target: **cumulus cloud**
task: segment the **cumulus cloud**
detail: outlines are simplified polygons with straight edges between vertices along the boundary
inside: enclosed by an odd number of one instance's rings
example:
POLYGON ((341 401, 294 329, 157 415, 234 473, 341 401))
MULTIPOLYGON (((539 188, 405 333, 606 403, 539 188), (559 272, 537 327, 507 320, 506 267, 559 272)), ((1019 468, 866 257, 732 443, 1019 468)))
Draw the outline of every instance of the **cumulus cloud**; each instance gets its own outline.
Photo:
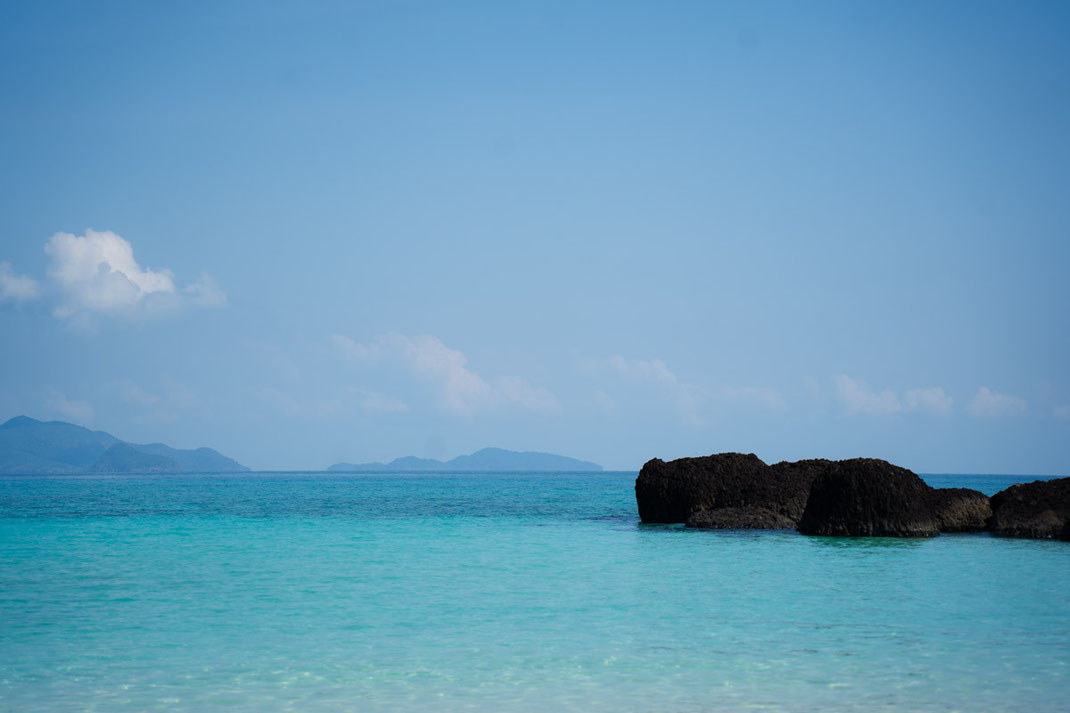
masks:
POLYGON ((1016 416, 1023 414, 1027 407, 1026 401, 1020 397, 994 391, 982 385, 967 405, 967 410, 970 415, 980 418, 996 418, 1016 416))
POLYGON ((0 262, 0 301, 22 302, 36 298, 40 292, 40 288, 36 280, 28 276, 16 274, 9 262, 0 262))
POLYGON ((449 411, 460 414, 470 414, 479 410, 510 404, 537 411, 555 410, 558 406, 557 398, 546 388, 534 385, 518 377, 502 377, 487 379, 468 368, 468 359, 462 352, 450 348, 433 335, 408 336, 400 334, 382 334, 367 344, 359 343, 344 335, 334 334, 330 338, 335 347, 346 356, 363 364, 400 363, 419 379, 434 386, 442 407, 449 411))
POLYGON ((61 232, 53 235, 44 248, 51 261, 47 276, 58 292, 58 301, 53 311, 59 318, 73 318, 94 315, 148 317, 171 313, 186 305, 204 307, 225 305, 226 295, 209 276, 204 275, 197 281, 183 288, 177 288, 173 273, 167 269, 156 270, 141 266, 134 257, 132 245, 122 237, 110 231, 87 230, 84 236, 61 232))
POLYGON ((942 387, 932 387, 909 389, 901 398, 895 391, 888 389, 879 390, 871 389, 866 381, 845 375, 840 375, 835 378, 836 398, 848 414, 891 415, 906 411, 926 411, 940 415, 950 415, 953 403, 952 398, 946 394, 942 387))

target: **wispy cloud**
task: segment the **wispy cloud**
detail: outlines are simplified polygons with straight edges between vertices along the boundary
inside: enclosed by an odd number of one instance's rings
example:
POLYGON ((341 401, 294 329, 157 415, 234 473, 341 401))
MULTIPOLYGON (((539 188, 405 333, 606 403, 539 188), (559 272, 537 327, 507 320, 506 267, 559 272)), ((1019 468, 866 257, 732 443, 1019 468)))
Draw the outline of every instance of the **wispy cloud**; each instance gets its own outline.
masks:
POLYGON ((22 302, 34 299, 40 294, 40 287, 36 280, 26 275, 21 275, 14 272, 9 262, 0 262, 0 301, 22 302))
POLYGON ((906 411, 926 411, 940 415, 950 415, 954 401, 947 395, 942 387, 932 387, 909 389, 901 398, 895 391, 888 389, 877 390, 870 388, 866 381, 841 374, 835 378, 836 396, 837 400, 848 414, 891 415, 906 411))
POLYGON ((477 411, 507 405, 515 405, 535 411, 548 411, 558 408, 558 399, 545 387, 534 385, 520 377, 504 376, 488 379, 469 368, 467 357, 460 351, 449 347, 433 335, 410 336, 392 333, 378 336, 367 344, 360 343, 344 335, 334 334, 329 337, 340 353, 357 362, 366 365, 389 363, 401 364, 412 374, 435 389, 439 403, 445 410, 459 414, 471 414, 477 411))
POLYGON ((997 418, 1017 416, 1023 414, 1027 408, 1027 404, 1025 400, 1017 396, 1001 393, 982 385, 967 405, 967 412, 974 417, 983 418, 997 418))

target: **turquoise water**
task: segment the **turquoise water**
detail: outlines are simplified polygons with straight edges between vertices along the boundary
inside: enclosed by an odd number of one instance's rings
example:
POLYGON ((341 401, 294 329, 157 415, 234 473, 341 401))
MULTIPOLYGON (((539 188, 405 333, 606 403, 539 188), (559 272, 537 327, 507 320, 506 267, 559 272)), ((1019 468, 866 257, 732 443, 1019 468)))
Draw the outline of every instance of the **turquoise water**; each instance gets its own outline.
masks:
MULTIPOLYGON (((266 474, 231 476, 0 477, 0 711, 542 711, 627 712, 682 711, 1065 711, 1070 690, 1070 544, 960 535, 918 541, 809 538, 789 532, 707 532, 637 524, 632 473, 379 476, 266 474)), ((931 476, 934 485, 966 485, 991 493, 1021 478, 931 476)))

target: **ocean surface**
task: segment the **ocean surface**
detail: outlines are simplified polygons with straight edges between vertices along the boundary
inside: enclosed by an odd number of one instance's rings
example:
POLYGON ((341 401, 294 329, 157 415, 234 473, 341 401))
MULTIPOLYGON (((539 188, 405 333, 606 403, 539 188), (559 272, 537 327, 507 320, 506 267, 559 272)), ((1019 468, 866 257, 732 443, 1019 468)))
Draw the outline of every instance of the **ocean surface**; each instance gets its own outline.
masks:
MULTIPOLYGON (((0 711, 178 711, 541 712, 858 711, 1065 712, 1070 706, 1070 544, 951 534, 925 540, 808 538, 791 532, 711 532, 637 523, 633 474, 341 475, 289 474, 154 476, 0 476, 0 711)), ((1029 477, 926 476, 932 485, 973 487, 989 493, 1029 477)))

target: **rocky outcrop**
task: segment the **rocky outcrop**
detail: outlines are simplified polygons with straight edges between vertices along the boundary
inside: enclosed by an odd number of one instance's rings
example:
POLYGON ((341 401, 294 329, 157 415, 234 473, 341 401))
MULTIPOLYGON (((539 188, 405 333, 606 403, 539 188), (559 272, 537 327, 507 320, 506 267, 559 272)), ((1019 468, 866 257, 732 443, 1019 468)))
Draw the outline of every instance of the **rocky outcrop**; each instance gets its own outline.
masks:
POLYGON ((864 459, 833 461, 818 459, 767 465, 753 454, 726 453, 696 458, 685 458, 667 462, 655 458, 644 465, 636 482, 636 495, 641 521, 648 523, 685 523, 688 527, 714 529, 798 529, 804 533, 837 536, 889 536, 904 537, 933 536, 941 532, 965 532, 982 530, 991 515, 986 495, 968 489, 933 489, 912 472, 880 460, 864 459))
POLYGON ((640 518, 644 523, 686 523, 692 527, 777 529, 794 527, 804 509, 811 481, 818 469, 806 463, 819 463, 814 461, 768 466, 754 454, 724 453, 704 457, 680 459, 668 462, 655 458, 644 465, 636 481, 635 489, 640 518))
POLYGON ((804 534, 843 537, 931 537, 940 533, 992 531, 997 536, 1070 540, 1070 477, 1015 485, 990 498, 978 491, 962 488, 933 489, 913 472, 881 460, 861 458, 839 461, 816 459, 767 465, 754 454, 726 453, 667 461, 654 459, 644 464, 634 486, 640 518, 644 523, 684 523, 688 527, 714 529, 796 529, 804 534))
POLYGON ((1016 484, 996 494, 990 499, 993 513, 987 527, 997 536, 1045 539, 1059 539, 1070 540, 1070 478, 1061 478, 1053 480, 1016 484))
POLYGON ((881 460, 871 459, 852 459, 833 463, 814 479, 804 512, 797 527, 801 533, 813 535, 862 537, 930 537, 939 534, 939 520, 934 511, 933 489, 912 472, 881 460))
POLYGON ((933 489, 932 498, 933 509, 940 532, 979 532, 984 530, 992 514, 989 498, 979 491, 963 488, 945 488, 943 489, 933 489))

